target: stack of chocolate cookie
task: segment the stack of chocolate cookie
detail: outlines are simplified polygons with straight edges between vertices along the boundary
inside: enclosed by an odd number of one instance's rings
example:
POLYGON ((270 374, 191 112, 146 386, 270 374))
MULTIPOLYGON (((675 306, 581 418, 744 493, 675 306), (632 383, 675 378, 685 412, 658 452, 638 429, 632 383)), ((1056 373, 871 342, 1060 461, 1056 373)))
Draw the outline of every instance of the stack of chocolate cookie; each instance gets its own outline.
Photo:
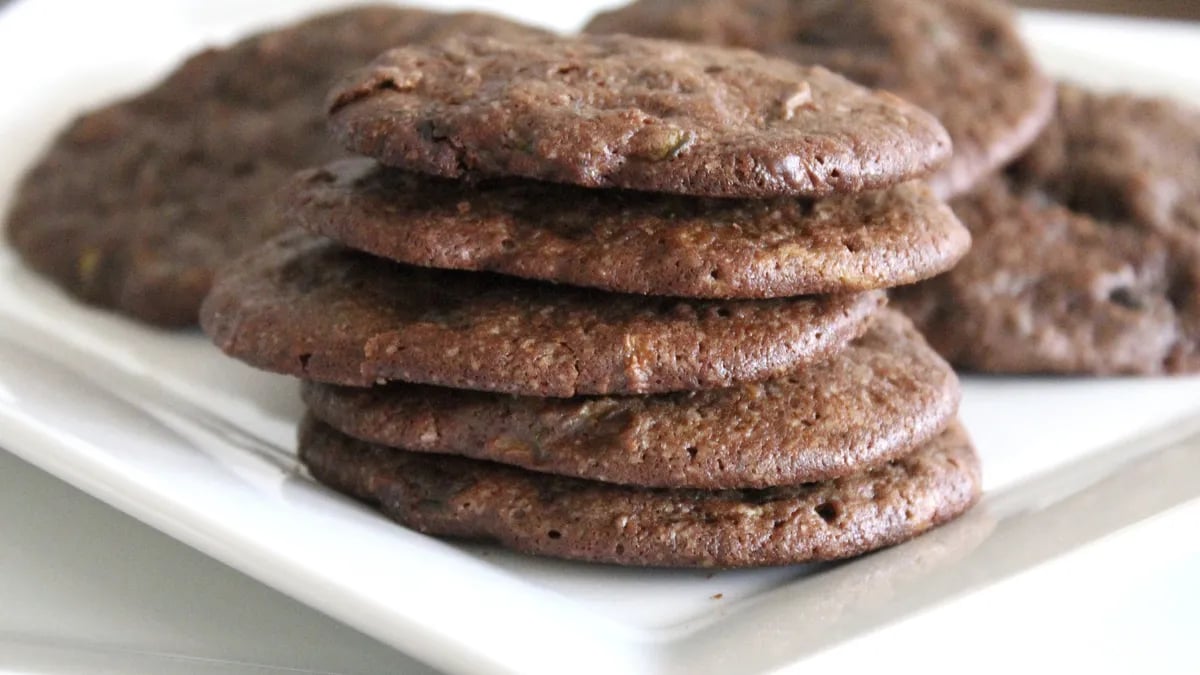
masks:
POLYGON ((884 288, 928 278, 952 266, 970 245, 966 230, 918 179, 939 167, 951 150, 945 132, 931 116, 891 95, 870 91, 828 72, 743 51, 617 36, 457 38, 389 51, 342 82, 327 98, 332 130, 343 146, 367 156, 300 173, 281 197, 283 219, 295 227, 225 269, 201 310, 202 324, 222 350, 257 367, 300 376, 311 414, 301 428, 300 456, 317 480, 371 503, 406 525, 438 535, 491 539, 518 550, 560 557, 627 564, 682 566, 770 565, 846 557, 905 540, 966 511, 979 492, 978 458, 954 418, 960 393, 954 374, 901 315, 882 309, 884 288))

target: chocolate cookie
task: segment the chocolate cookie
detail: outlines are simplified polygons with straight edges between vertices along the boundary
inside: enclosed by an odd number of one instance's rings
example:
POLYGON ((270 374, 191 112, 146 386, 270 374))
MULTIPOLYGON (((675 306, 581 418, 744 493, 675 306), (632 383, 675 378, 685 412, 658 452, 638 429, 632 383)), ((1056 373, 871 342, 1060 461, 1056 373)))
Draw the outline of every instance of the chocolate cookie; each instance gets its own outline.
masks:
POLYGON ((519 551, 563 558, 630 565, 718 567, 779 565, 849 557, 904 541, 961 514, 977 500, 980 488, 978 459, 967 437, 957 424, 916 452, 859 474, 831 481, 759 490, 704 491, 637 488, 536 473, 483 461, 403 451, 356 441, 309 417, 300 429, 300 457, 317 480, 369 503, 406 526, 431 534, 489 540, 519 551))
POLYGON ((493 17, 476 14, 450 15, 382 7, 364 7, 321 16, 288 28, 261 33, 224 49, 211 49, 195 55, 149 92, 86 114, 74 121, 24 179, 8 222, 8 238, 28 264, 78 298, 162 326, 191 326, 217 267, 277 231, 268 196, 296 170, 343 155, 324 133, 323 97, 334 79, 394 45, 467 32, 518 34, 536 31, 493 17))
POLYGON ((949 274, 895 293, 896 302, 917 321, 934 347, 958 366, 984 371, 1101 374, 1153 374, 1200 371, 1200 155, 1200 111, 1162 100, 1092 94, 1073 87, 1062 87, 1057 117, 1027 156, 952 205, 975 236, 975 249, 949 274))
POLYGON ((820 64, 866 86, 890 90, 936 115, 945 127, 954 143, 954 156, 932 180, 937 193, 949 196, 969 188, 977 179, 1005 163, 1027 146, 1051 114, 1054 89, 1042 74, 1016 32, 1008 7, 989 0, 885 0, 833 2, 826 0, 640 0, 632 5, 596 16, 584 30, 593 33, 624 33, 750 48, 805 64, 820 64))
POLYGON ((687 297, 756 298, 865 290, 911 283, 950 269, 969 248, 969 235, 953 215, 922 183, 907 183, 885 190, 813 200, 793 198, 754 200, 711 199, 619 190, 594 190, 521 179, 500 179, 475 185, 382 167, 371 160, 346 160, 301 173, 280 196, 285 221, 331 237, 352 247, 406 263, 450 269, 481 270, 613 291, 687 297))
POLYGON ((869 91, 821 68, 804 67, 745 51, 617 36, 578 36, 522 39, 463 38, 390 50, 337 86, 327 99, 333 131, 346 147, 394 166, 447 177, 519 176, 593 187, 616 187, 723 197, 816 196, 884 187, 929 173, 948 157, 951 147, 944 130, 929 114, 888 94, 869 91))
POLYGON ((710 388, 766 378, 831 356, 865 331, 871 316, 883 299, 881 292, 755 301, 695 301, 616 294, 526 281, 481 273, 444 271, 400 265, 345 248, 320 237, 290 231, 223 269, 201 310, 201 324, 225 352, 260 368, 330 383, 357 386, 392 380, 538 396, 647 393, 710 388))
POLYGON ((932 351, 903 315, 884 310, 867 334, 834 358, 793 375, 723 389, 652 396, 550 399, 501 395, 408 384, 364 389, 305 383, 304 398, 313 415, 346 434, 369 442, 416 451, 455 454, 520 466, 532 470, 608 482, 655 487, 756 488, 825 480, 857 472, 905 453, 933 438, 953 420, 959 396, 958 382, 948 364, 932 351))

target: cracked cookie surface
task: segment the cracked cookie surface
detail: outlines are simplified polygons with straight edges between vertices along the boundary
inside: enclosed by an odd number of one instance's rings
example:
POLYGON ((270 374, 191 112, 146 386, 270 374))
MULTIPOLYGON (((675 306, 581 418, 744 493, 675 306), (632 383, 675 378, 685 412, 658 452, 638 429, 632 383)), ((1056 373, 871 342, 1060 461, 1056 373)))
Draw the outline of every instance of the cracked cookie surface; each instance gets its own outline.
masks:
POLYGON ((330 383, 363 387, 383 379, 538 396, 647 393, 711 388, 761 379, 829 357, 864 332, 883 299, 882 292, 765 300, 695 300, 627 295, 526 281, 492 274, 436 270, 402 265, 351 250, 309 233, 287 232, 223 269, 201 311, 201 325, 224 351, 257 367, 330 383))
POLYGON ((769 200, 711 199, 622 190, 596 190, 523 179, 494 180, 471 184, 383 167, 369 159, 339 161, 298 175, 281 194, 279 201, 284 221, 330 237, 352 247, 401 262, 446 269, 479 270, 620 292, 687 297, 733 298, 782 297, 819 293, 859 291, 912 283, 950 269, 969 248, 969 235, 952 213, 920 182, 905 183, 889 189, 820 199, 780 198, 769 200))
POLYGON ((904 316, 883 309, 866 334, 830 360, 767 381, 707 391, 641 396, 550 399, 475 392, 400 383, 367 389, 305 383, 303 397, 313 415, 348 435, 374 443, 416 451, 453 454, 520 466, 531 470, 608 482, 655 487, 731 488, 797 484, 843 476, 899 456, 928 441, 948 425, 957 409, 960 388, 951 367, 929 348, 904 316))
POLYGON ((617 187, 718 197, 817 196, 885 187, 925 175, 942 164, 952 151, 945 131, 930 114, 887 93, 868 90, 822 68, 802 66, 749 51, 618 36, 577 36, 518 39, 464 38, 391 50, 344 80, 330 93, 328 104, 333 132, 347 148, 391 166, 447 177, 516 176, 595 187, 617 187))
POLYGON ((760 490, 705 491, 637 488, 536 473, 479 460, 407 452, 354 440, 309 417, 301 427, 299 454, 316 480, 369 503, 405 526, 434 535, 491 541, 518 551, 563 558, 631 565, 690 567, 726 567, 780 565, 850 557, 907 540, 960 515, 977 501, 981 489, 978 457, 962 428, 956 423, 932 441, 908 455, 860 473, 836 480, 760 490))

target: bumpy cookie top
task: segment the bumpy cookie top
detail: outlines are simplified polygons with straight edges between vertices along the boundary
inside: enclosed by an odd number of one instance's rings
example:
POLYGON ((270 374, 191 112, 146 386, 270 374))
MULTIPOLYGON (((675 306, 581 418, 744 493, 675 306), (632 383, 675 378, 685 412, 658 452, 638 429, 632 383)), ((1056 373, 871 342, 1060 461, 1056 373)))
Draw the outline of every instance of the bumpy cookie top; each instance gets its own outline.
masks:
POLYGON ((1098 95, 1065 85, 1060 88, 1058 114, 1034 148, 1006 171, 952 204, 975 238, 976 247, 956 269, 940 278, 898 291, 895 299, 926 333, 932 344, 956 365, 993 372, 1136 373, 1190 372, 1200 370, 1200 155, 1200 111, 1160 99, 1098 95))
POLYGON ((25 261, 79 298, 163 326, 195 325, 199 304, 209 288, 215 268, 278 231, 268 198, 294 171, 345 154, 326 138, 321 101, 337 76, 366 63, 383 49, 416 40, 432 40, 471 31, 515 35, 541 31, 483 14, 449 14, 381 6, 353 8, 250 36, 228 47, 200 51, 148 92, 87 113, 75 120, 32 169, 17 192, 6 234, 25 261))
POLYGON ((1035 145, 1004 173, 1016 188, 1024 192, 1040 194, 1083 215, 1116 226, 1128 226, 1200 240, 1200 108, 1170 100, 1123 94, 1108 95, 1091 92, 1074 85, 1063 84, 1058 87, 1058 111, 1035 145))
POLYGON ((625 295, 527 281, 489 274, 435 270, 401 265, 345 248, 311 234, 287 232, 223 269, 201 310, 201 324, 225 352, 262 368, 332 383, 360 386, 393 379, 455 387, 540 396, 658 392, 709 388, 757 380, 828 357, 862 334, 883 296, 878 292, 769 300, 707 301, 625 295))
POLYGON ((717 567, 777 565, 848 557, 904 541, 961 514, 977 500, 980 492, 980 462, 962 427, 957 424, 912 453, 860 473, 830 481, 764 489, 711 491, 638 488, 536 473, 489 462, 398 450, 354 440, 309 417, 301 426, 298 454, 317 480, 369 502, 404 525, 433 534, 495 541, 509 548, 542 555, 620 564, 717 567))
POLYGON ((556 474, 633 485, 714 489, 791 485, 849 475, 893 458, 929 441, 952 420, 960 392, 954 373, 899 313, 883 310, 868 333, 831 360, 768 381, 706 391, 645 396, 556 399, 511 396, 398 383, 367 389, 305 383, 304 397, 314 415, 343 432, 368 441, 413 450, 464 455, 556 474))
POLYGON ((686 297, 783 297, 817 293, 857 291, 912 283, 950 269, 968 250, 969 234, 950 211, 921 182, 908 182, 888 189, 814 200, 803 198, 748 200, 701 198, 625 190, 596 190, 523 179, 500 179, 473 184, 381 167, 372 160, 345 160, 299 174, 279 196, 284 220, 362 250, 406 263, 443 268, 487 271, 614 291, 686 297))
POLYGON ((951 195, 967 189, 981 176, 1008 161, 1028 145, 1051 114, 1054 91, 1017 34, 1009 7, 990 0, 867 0, 832 2, 826 0, 643 0, 593 18, 585 30, 594 33, 623 33, 749 48, 805 64, 822 65, 863 85, 889 90, 933 113, 945 126, 954 144, 954 157, 930 180, 941 195, 951 195))
POLYGON ((443 176, 520 176, 593 187, 620 187, 708 196, 824 195, 884 187, 929 173, 948 157, 952 148, 945 131, 931 115, 889 94, 867 90, 821 68, 800 66, 747 51, 618 36, 581 36, 516 39, 462 38, 391 50, 343 80, 327 98, 333 132, 348 149, 377 158, 385 164, 443 176))

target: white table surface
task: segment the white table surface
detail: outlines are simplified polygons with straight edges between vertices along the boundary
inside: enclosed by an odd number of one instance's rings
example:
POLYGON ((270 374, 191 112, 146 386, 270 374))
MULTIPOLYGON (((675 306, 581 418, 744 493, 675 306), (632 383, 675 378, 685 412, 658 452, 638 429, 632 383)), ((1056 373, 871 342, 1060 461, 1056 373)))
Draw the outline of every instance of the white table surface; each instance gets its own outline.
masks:
MULTIPOLYGON (((429 673, 433 671, 122 514, 0 450, 0 572, 0 674, 73 674, 362 673, 429 673)), ((983 663, 988 669, 1062 666, 1106 672, 1200 672, 1200 651, 1193 642, 1200 633, 1200 539, 1193 526, 1200 521, 1200 505, 1192 504, 1170 511, 1127 531, 936 611, 918 615, 872 636, 871 650, 887 649, 898 663, 920 664, 927 672, 959 670, 963 663, 983 663), (929 636, 966 621, 979 625, 973 637, 931 651, 929 636), (1158 555, 1152 544, 1167 536, 1190 540, 1168 557, 1158 555), (1143 619, 1151 614, 1159 618, 1151 631, 1143 619)), ((1151 65, 1163 58, 1189 58, 1200 64, 1200 28, 1182 25, 1139 32, 1126 25, 1116 34, 1111 20, 1086 19, 1089 41, 1107 42, 1132 65, 1151 65)), ((805 662, 805 672, 854 665, 858 644, 850 641, 805 662)), ((551 24, 570 20, 569 2, 549 10, 551 24)), ((1054 41, 1052 25, 1039 39, 1054 41)), ((1070 20, 1078 36, 1080 19, 1070 20)))

